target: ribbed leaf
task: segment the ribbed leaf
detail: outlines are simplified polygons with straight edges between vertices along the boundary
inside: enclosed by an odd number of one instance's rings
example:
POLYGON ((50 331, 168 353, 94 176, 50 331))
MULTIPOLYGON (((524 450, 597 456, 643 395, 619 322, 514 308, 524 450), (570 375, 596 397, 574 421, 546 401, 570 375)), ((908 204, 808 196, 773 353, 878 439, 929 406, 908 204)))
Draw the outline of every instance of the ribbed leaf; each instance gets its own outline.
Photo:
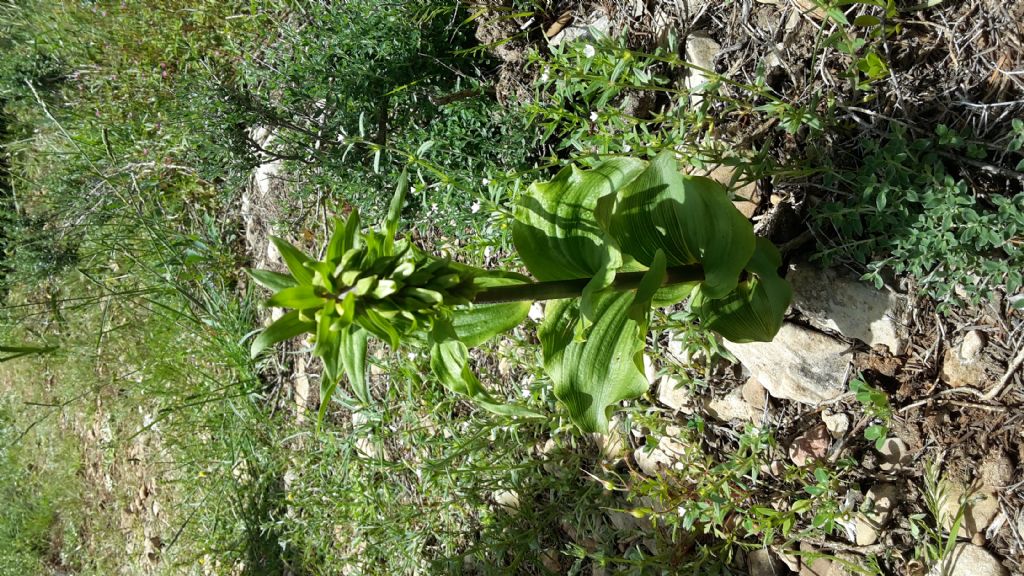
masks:
POLYGON ((251 356, 254 358, 266 348, 284 340, 315 330, 315 322, 299 319, 299 311, 294 310, 285 314, 259 334, 251 345, 251 356))
POLYGON ((326 300, 310 285, 301 285, 284 289, 274 294, 267 302, 268 306, 282 307, 287 308, 298 309, 321 308, 326 300))
POLYGON ((777 272, 782 263, 780 254, 771 241, 758 237, 756 251, 746 267, 750 278, 738 284, 735 290, 724 298, 713 299, 707 296, 702 287, 695 292, 691 305, 693 309, 701 319, 702 324, 734 342, 771 341, 781 327, 785 312, 792 298, 792 288, 777 272))
POLYGON ((246 271, 250 277, 260 285, 274 292, 296 286, 297 282, 292 276, 267 270, 248 269, 246 271))
POLYGON ((271 241, 281 254, 287 266, 298 284, 312 284, 313 274, 304 264, 313 260, 305 254, 286 241, 280 238, 271 236, 271 241))
POLYGON ((335 227, 326 251, 326 261, 330 262, 334 262, 350 249, 358 247, 357 242, 360 220, 357 208, 353 210, 347 219, 339 218, 335 220, 335 227))
POLYGON ((370 394, 368 382, 366 378, 366 367, 367 345, 369 333, 363 329, 355 327, 342 332, 340 354, 345 373, 348 379, 354 395, 361 403, 368 404, 372 401, 370 394))
POLYGON ((394 243, 398 228, 402 209, 407 191, 409 187, 407 170, 403 170, 401 174, 393 197, 390 204, 389 209, 384 228, 384 254, 390 255, 393 251, 394 243))
POLYGON ((739 274, 754 251, 754 237, 751 224, 732 204, 725 189, 718 183, 707 178, 681 175, 671 150, 658 155, 645 170, 621 190, 617 206, 611 218, 610 231, 622 251, 646 266, 650 266, 658 249, 664 250, 668 266, 701 263, 704 268, 705 280, 700 284, 709 297, 722 297, 736 286, 739 274))
POLYGON ((614 193, 643 170, 644 162, 638 159, 620 158, 603 162, 593 169, 585 170, 572 166, 563 169, 549 182, 533 183, 515 210, 516 221, 511 229, 516 248, 531 274, 542 281, 592 277, 607 268, 609 247, 595 214, 598 202, 602 197, 614 193))
POLYGON ((487 392, 469 366, 468 346, 458 339, 451 324, 439 319, 430 334, 431 350, 430 364, 432 370, 444 386, 454 392, 468 396, 477 404, 488 411, 506 416, 539 417, 540 415, 535 412, 520 406, 498 402, 487 392))
MULTIPOLYGON (((497 335, 513 328, 523 322, 528 315, 531 304, 527 301, 493 304, 485 304, 455 308, 452 324, 459 340, 469 347, 479 346, 497 335)), ((526 279, 517 275, 509 275, 504 277, 493 275, 483 275, 480 270, 474 281, 479 288, 524 283, 526 279)))
POLYGON ((644 325, 648 322, 653 299, 664 281, 666 276, 666 259, 662 251, 658 250, 649 269, 645 273, 636 291, 633 301, 630 305, 629 314, 631 319, 644 325))
POLYGON ((611 413, 618 402, 640 396, 649 386, 642 367, 643 334, 647 327, 628 317, 634 294, 627 292, 601 293, 594 301, 597 320, 580 342, 576 337, 581 315, 578 302, 573 300, 562 300, 549 304, 544 322, 539 331, 543 352, 545 370, 554 382, 554 394, 566 407, 573 422, 584 432, 606 432, 611 413))
POLYGON ((357 316, 357 321, 359 325, 381 339, 386 341, 392 348, 397 348, 400 341, 400 336, 398 331, 394 327, 391 320, 385 317, 379 312, 371 308, 365 308, 357 316))

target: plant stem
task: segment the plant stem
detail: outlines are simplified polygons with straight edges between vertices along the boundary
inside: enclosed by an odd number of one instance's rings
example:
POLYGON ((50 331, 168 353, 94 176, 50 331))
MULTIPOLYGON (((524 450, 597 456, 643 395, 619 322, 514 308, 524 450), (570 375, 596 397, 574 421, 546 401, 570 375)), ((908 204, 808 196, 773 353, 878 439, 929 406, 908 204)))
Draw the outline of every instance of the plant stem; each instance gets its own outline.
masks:
MULTIPOLYGON (((551 281, 490 287, 482 290, 475 295, 472 301, 476 304, 521 301, 538 301, 569 298, 580 296, 585 286, 591 281, 589 277, 569 280, 551 281)), ((668 267, 662 286, 701 281, 705 278, 701 264, 668 267)), ((615 291, 635 290, 640 284, 645 272, 618 273, 611 287, 615 291)))

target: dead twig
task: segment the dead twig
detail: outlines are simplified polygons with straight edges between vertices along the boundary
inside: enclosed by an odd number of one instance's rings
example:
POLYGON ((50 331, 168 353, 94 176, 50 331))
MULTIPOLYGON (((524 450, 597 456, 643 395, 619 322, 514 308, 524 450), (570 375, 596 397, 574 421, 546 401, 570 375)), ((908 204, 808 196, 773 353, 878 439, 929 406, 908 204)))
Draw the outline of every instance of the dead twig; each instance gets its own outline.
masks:
POLYGON ((1018 347, 1017 355, 1010 364, 1007 370, 997 385, 979 398, 985 401, 991 401, 1000 395, 1008 386, 1012 380, 1014 375, 1021 367, 1024 362, 1024 344, 1018 347))

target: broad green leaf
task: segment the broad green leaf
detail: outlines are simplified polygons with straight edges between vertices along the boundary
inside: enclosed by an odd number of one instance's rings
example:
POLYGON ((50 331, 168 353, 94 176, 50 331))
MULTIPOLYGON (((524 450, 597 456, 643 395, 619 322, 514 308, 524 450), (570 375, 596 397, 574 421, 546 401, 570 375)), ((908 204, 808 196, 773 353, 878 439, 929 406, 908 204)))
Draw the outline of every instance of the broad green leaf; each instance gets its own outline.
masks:
POLYGON ((629 317, 633 320, 644 325, 648 322, 652 301, 661 287, 666 275, 666 259, 662 251, 658 250, 649 270, 645 273, 637 290, 633 301, 630 306, 629 317))
MULTIPOLYGON (((479 346, 497 335, 513 328, 523 322, 528 315, 531 304, 529 301, 521 301, 493 304, 484 304, 459 307, 455 309, 452 324, 459 340, 469 347, 479 346)), ((474 284, 481 288, 525 283, 527 279, 521 275, 497 272, 493 273, 477 270, 470 270, 475 273, 474 284)))
POLYGON ((266 348, 277 343, 314 330, 316 326, 315 322, 302 320, 298 317, 300 313, 296 310, 285 314, 259 334, 251 345, 251 356, 254 358, 266 348))
POLYGON ((398 332, 392 325, 392 320, 384 317, 377 311, 372 308, 366 307, 357 316, 357 321, 359 325, 381 339, 386 341, 392 348, 397 348, 400 342, 400 336, 398 332))
POLYGON ((593 169, 583 170, 573 166, 564 168, 550 182, 533 183, 516 208, 512 233, 515 246, 530 273, 539 280, 543 281, 593 277, 606 266, 608 257, 607 246, 595 214, 598 202, 602 197, 614 193, 643 170, 645 162, 630 158, 618 158, 603 162, 593 169))
POLYGON ((337 381, 340 377, 340 360, 339 356, 340 344, 340 331, 331 330, 332 321, 336 316, 334 302, 328 302, 318 315, 316 335, 316 342, 312 353, 323 360, 324 372, 323 380, 330 381, 337 381))
POLYGON ((782 265, 780 253, 771 242, 758 237, 756 250, 746 267, 749 277, 738 285, 734 291, 723 298, 711 299, 700 286, 695 292, 691 305, 703 324, 733 342, 771 341, 781 327, 785 312, 792 298, 792 291, 789 285, 778 273, 778 268, 782 265))
POLYGON ((650 266, 658 249, 664 250, 668 267, 698 263, 703 266, 705 278, 701 285, 708 297, 720 297, 730 292, 736 285, 739 274, 753 253, 755 242, 751 224, 732 204, 724 187, 711 179, 680 174, 673 152, 667 151, 658 155, 646 169, 621 190, 617 208, 611 218, 610 229, 622 252, 646 266, 650 266))
POLYGON ((544 322, 539 331, 543 352, 545 370, 552 379, 556 396, 566 407, 573 422, 584 432, 606 432, 612 411, 620 401, 638 397, 649 387, 642 366, 643 335, 646 331, 646 325, 629 318, 629 309, 636 295, 628 292, 601 293, 595 302, 596 321, 587 332, 583 341, 576 340, 577 325, 582 321, 578 302, 573 300, 559 300, 548 305, 544 322))
POLYGON ((332 277, 335 267, 327 261, 312 261, 307 263, 307 267, 313 272, 313 285, 320 287, 328 291, 334 292, 334 284, 332 277))
POLYGON ((430 335, 431 347, 431 355, 430 359, 431 369, 445 387, 457 393, 466 395, 483 408, 494 413, 508 416, 539 417, 537 413, 523 407, 498 402, 487 392, 469 366, 468 347, 458 339, 450 322, 438 318, 430 335))
POLYGON ((356 399, 368 405, 372 399, 370 395, 368 382, 365 374, 366 370, 367 343, 369 334, 366 330, 359 328, 354 328, 342 331, 340 353, 344 370, 356 399))
POLYGON ((529 301, 477 305, 455 308, 454 313, 453 325, 457 335, 458 339, 468 346, 473 347, 480 345, 497 335, 513 328, 523 322, 528 315, 531 305, 529 301))
POLYGON ((280 238, 271 236, 271 241, 281 254, 287 266, 298 284, 311 284, 313 279, 313 273, 305 267, 305 263, 313 261, 310 257, 305 254, 286 241, 280 238))
POLYGON ((388 214, 385 223, 384 254, 391 254, 393 250, 395 238, 398 230, 401 213, 405 197, 409 187, 407 170, 403 170, 401 174, 393 197, 390 204, 388 214))
POLYGON ((326 261, 330 262, 334 262, 349 250, 358 247, 358 233, 360 220, 357 208, 353 210, 347 219, 343 219, 339 218, 335 220, 335 228, 327 247, 326 254, 326 261))
POLYGON ((296 309, 301 309, 318 308, 324 305, 325 298, 319 295, 316 289, 310 285, 301 285, 284 289, 274 294, 267 302, 267 306, 272 306, 296 309))
POLYGON ((247 269, 246 271, 250 277, 260 285, 274 292, 295 286, 298 284, 293 277, 288 275, 266 270, 247 269))

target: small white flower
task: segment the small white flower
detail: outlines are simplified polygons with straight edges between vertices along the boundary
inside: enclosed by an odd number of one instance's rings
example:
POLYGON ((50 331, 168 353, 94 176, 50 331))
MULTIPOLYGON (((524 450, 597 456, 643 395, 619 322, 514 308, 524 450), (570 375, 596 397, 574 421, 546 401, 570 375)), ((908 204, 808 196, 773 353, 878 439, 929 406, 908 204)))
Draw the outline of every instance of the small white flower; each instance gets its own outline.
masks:
POLYGON ((550 77, 547 69, 545 69, 542 73, 539 78, 539 81, 543 83, 549 81, 550 77))
POLYGON ((470 209, 473 214, 475 214, 479 212, 481 208, 481 205, 479 201, 477 201, 472 204, 470 209))
POLYGON ((590 115, 590 119, 592 123, 597 121, 599 117, 597 112, 596 111, 592 111, 590 115))
POLYGON ((490 180, 487 178, 483 178, 482 180, 482 184, 485 186, 487 186, 490 184, 490 180))
POLYGON ((438 208, 438 206, 436 203, 432 203, 430 208, 430 212, 433 213, 437 212, 438 208))
POLYGON ((623 145, 623 148, 624 152, 628 153, 632 151, 632 146, 629 144, 627 143, 623 145))
POLYGON ((596 54, 596 50, 594 46, 590 44, 586 44, 583 50, 584 56, 588 58, 593 58, 596 54))
POLYGON ((414 361, 417 359, 418 355, 416 352, 409 352, 407 355, 409 361, 414 361))

